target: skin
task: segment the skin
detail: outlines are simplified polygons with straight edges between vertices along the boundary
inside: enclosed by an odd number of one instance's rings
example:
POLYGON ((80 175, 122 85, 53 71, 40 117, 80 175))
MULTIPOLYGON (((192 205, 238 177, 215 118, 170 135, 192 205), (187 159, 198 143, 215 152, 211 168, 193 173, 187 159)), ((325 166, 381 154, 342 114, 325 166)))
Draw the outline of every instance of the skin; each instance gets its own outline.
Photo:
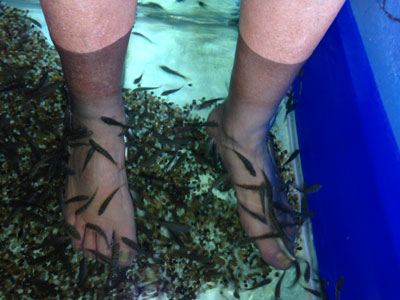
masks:
MULTIPOLYGON (((125 116, 120 93, 122 69, 130 33, 135 17, 136 1, 128 0, 40 0, 52 39, 60 55, 67 85, 72 99, 72 127, 85 126, 95 133, 90 137, 109 152, 117 164, 112 163, 96 152, 81 176, 69 176, 65 192, 65 200, 78 195, 92 195, 98 187, 96 197, 90 207, 78 217, 74 212, 83 204, 74 202, 63 208, 66 221, 77 229, 83 238, 72 242, 75 249, 92 249, 111 257, 111 251, 102 237, 92 230, 84 230, 87 222, 101 226, 110 242, 113 232, 121 247, 121 263, 127 265, 132 261, 134 254, 121 240, 123 236, 137 242, 132 202, 129 195, 124 162, 124 140, 119 136, 119 127, 105 125, 99 118, 104 115, 125 123, 125 116), (104 213, 98 217, 97 212, 102 202, 115 188, 121 186, 104 213)), ((273 166, 266 148, 268 124, 284 94, 305 60, 310 56, 343 4, 344 0, 242 0, 237 48, 229 93, 228 100, 210 113, 209 120, 218 122, 222 126, 208 130, 233 181, 242 184, 261 184, 263 170, 272 184, 276 184, 273 166), (251 161, 257 173, 256 177, 251 177, 233 150, 238 151, 251 161)), ((290 262, 274 238, 255 242, 264 260, 275 267, 283 269, 290 267, 290 262)), ((239 207, 240 220, 247 234, 251 236, 261 235, 273 231, 270 227, 255 220, 239 207)), ((256 192, 235 188, 239 203, 262 215, 262 208, 256 192)), ((84 146, 72 149, 69 159, 69 168, 81 170, 89 147, 84 146)), ((286 198, 275 191, 273 197, 285 203, 286 198)))

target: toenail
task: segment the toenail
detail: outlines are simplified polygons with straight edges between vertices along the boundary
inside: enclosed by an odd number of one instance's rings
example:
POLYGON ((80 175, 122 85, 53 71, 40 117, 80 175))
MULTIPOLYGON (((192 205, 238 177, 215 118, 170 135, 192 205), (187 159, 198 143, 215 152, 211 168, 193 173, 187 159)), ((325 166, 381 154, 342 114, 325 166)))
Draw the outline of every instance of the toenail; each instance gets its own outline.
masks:
POLYGON ((129 261, 130 259, 131 254, 130 251, 121 251, 120 256, 120 262, 125 263, 129 261))
POLYGON ((291 262, 289 258, 285 255, 283 253, 279 253, 277 257, 278 261, 282 263, 282 264, 289 265, 291 262))

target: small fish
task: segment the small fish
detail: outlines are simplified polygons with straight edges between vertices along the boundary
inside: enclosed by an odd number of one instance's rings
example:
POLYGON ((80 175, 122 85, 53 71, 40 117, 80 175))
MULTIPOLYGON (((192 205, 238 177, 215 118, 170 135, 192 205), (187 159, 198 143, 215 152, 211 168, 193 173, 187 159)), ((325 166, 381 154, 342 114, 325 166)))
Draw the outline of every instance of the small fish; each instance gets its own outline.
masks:
POLYGON ((123 127, 121 128, 130 127, 112 118, 104 116, 103 117, 102 115, 101 120, 108 125, 116 126, 123 127))
POLYGON ((290 112, 294 111, 298 103, 298 99, 294 97, 293 93, 290 92, 286 94, 289 98, 286 103, 286 109, 285 120, 290 112))
POLYGON ((75 211, 75 215, 77 216, 83 213, 90 205, 94 199, 96 195, 98 188, 97 188, 92 196, 85 205, 84 205, 75 211))
POLYGON ((298 149, 294 151, 289 157, 283 165, 284 166, 288 164, 297 157, 300 152, 300 150, 298 149))
POLYGON ((200 110, 208 108, 215 104, 217 102, 226 99, 222 97, 219 98, 216 98, 204 101, 203 103, 197 106, 197 109, 200 110))
POLYGON ((41 23, 40 23, 36 20, 28 16, 23 16, 24 18, 30 21, 35 25, 40 28, 42 28, 41 23))
POLYGON ((338 300, 340 299, 340 292, 343 284, 344 278, 342 275, 338 280, 336 285, 335 294, 335 299, 338 300))
POLYGON ((239 158, 243 163, 246 168, 253 177, 257 176, 256 175, 256 172, 253 167, 250 161, 240 153, 235 150, 233 150, 239 158))
POLYGON ((160 88, 160 86, 156 87, 139 87, 132 90, 132 92, 139 92, 143 91, 152 90, 160 88))
POLYGON ((228 181, 230 177, 229 173, 225 173, 221 175, 214 181, 214 182, 211 186, 208 191, 209 195, 211 193, 213 189, 215 189, 228 182, 228 181))
POLYGON ((273 281, 269 278, 267 278, 263 280, 250 288, 245 289, 248 290, 253 290, 260 287, 264 286, 272 282, 273 281))
POLYGON ((164 96, 174 93, 180 90, 183 86, 179 87, 181 88, 167 90, 162 92, 162 94, 160 95, 164 96))
POLYGON ((121 239, 123 243, 134 250, 138 253, 144 253, 144 250, 134 241, 126 237, 122 237, 122 239, 121 239))
POLYGON ((274 238, 279 238, 280 236, 279 234, 272 232, 270 233, 264 234, 259 236, 255 236, 246 238, 239 243, 239 246, 242 246, 251 242, 257 241, 258 240, 274 238))
POLYGON ((167 227, 168 229, 178 233, 185 232, 190 232, 190 227, 184 224, 179 223, 175 222, 159 221, 160 225, 167 227))
POLYGON ((267 225, 268 225, 267 221, 264 216, 261 216, 253 212, 243 205, 241 204, 239 204, 241 208, 253 217, 263 223, 267 225))
POLYGON ((114 196, 120 188, 121 187, 119 187, 115 189, 104 201, 100 207, 98 213, 99 216, 103 214, 114 196))
POLYGON ((66 205, 74 202, 78 202, 82 201, 90 199, 89 198, 88 196, 84 195, 77 195, 79 196, 75 196, 67 200, 62 204, 66 205))
POLYGON ((40 81, 39 82, 38 86, 34 88, 34 89, 30 91, 30 93, 34 93, 40 90, 47 82, 48 76, 48 72, 46 72, 42 77, 40 81))
POLYGON ((304 190, 303 188, 304 193, 308 194, 313 193, 319 191, 322 187, 322 185, 320 184, 315 184, 311 186, 305 186, 304 190))
POLYGON ((71 131, 67 134, 67 140, 69 141, 73 141, 79 139, 90 137, 92 134, 93 136, 93 132, 84 127, 80 126, 82 127, 78 127, 78 128, 71 131))
POLYGON ((260 191, 260 190, 264 189, 264 185, 260 184, 262 185, 253 185, 239 184, 235 184, 235 185, 244 189, 256 191, 260 191))
POLYGON ((303 218, 310 218, 315 216, 315 212, 308 211, 304 212, 298 212, 292 209, 292 208, 285 205, 277 202, 273 202, 273 207, 281 211, 282 212, 298 217, 303 218))
POLYGON ((64 85, 64 81, 62 80, 52 83, 47 85, 43 87, 39 90, 30 94, 31 97, 38 97, 43 98, 48 96, 55 92, 56 90, 60 88, 64 85))
POLYGON ((112 163, 116 165, 117 164, 112 157, 106 150, 96 143, 93 139, 89 139, 89 141, 92 147, 98 152, 104 156, 112 162, 112 163))
POLYGON ((168 172, 172 170, 172 169, 175 165, 179 158, 180 158, 179 153, 177 150, 174 154, 174 155, 168 163, 165 168, 165 172, 168 172))
POLYGON ((88 151, 87 155, 85 159, 84 164, 83 166, 80 174, 82 175, 87 166, 95 151, 95 150, 92 146, 88 151))
MULTIPOLYGON (((139 77, 134 80, 134 84, 138 84, 141 80, 143 75, 143 72, 139 77)), ((134 33, 133 31, 133 34, 137 34, 142 36, 144 36, 138 33, 134 33)))
POLYGON ((100 259, 101 262, 106 264, 110 264, 111 262, 110 258, 95 250, 91 249, 84 249, 84 251, 90 252, 92 254, 97 258, 95 259, 100 259))
POLYGON ((193 123, 183 128, 180 132, 180 133, 184 133, 185 132, 190 131, 197 128, 206 128, 217 127, 219 126, 218 122, 212 121, 208 121, 206 122, 199 122, 193 123))
POLYGON ((274 293, 275 299, 276 300, 280 299, 280 293, 282 282, 285 276, 286 272, 286 269, 282 274, 282 275, 277 283, 275 287, 274 293))
POLYGON ((75 227, 67 223, 66 224, 65 222, 64 227, 68 234, 69 235, 73 238, 79 240, 81 240, 81 236, 79 232, 77 231, 75 227))
POLYGON ((136 5, 140 6, 152 8, 159 9, 163 10, 163 8, 160 4, 152 2, 147 2, 149 3, 139 3, 136 5))
POLYGON ((159 67, 161 68, 161 69, 167 73, 177 76, 178 76, 184 79, 186 79, 188 78, 178 72, 174 70, 173 70, 168 67, 164 65, 163 65, 159 67))
POLYGON ((200 1, 198 1, 198 5, 201 7, 205 8, 206 6, 206 4, 204 2, 200 1))
POLYGON ((322 293, 319 291, 306 287, 302 286, 303 288, 304 289, 315 296, 319 298, 322 298, 322 293))
MULTIPOLYGON (((153 43, 148 37, 141 33, 137 32, 132 32, 132 34, 139 36, 143 38, 149 42, 153 44, 153 43)), ((135 79, 134 83, 136 84, 141 81, 140 80, 140 78, 141 80, 143 73, 139 78, 135 79)))
POLYGON ((86 283, 88 277, 87 274, 88 273, 87 270, 88 263, 86 258, 84 256, 81 260, 79 269, 78 282, 78 286, 80 287, 84 287, 86 283))
POLYGON ((107 237, 105 233, 98 225, 91 223, 86 223, 86 228, 91 230, 95 231, 103 237, 106 242, 107 246, 110 247, 107 237))
POLYGON ((306 263, 306 267, 304 273, 304 280, 308 283, 310 279, 311 275, 311 268, 309 263, 306 259, 305 261, 306 263))
POLYGON ((146 168, 150 167, 151 166, 157 162, 158 157, 162 155, 162 151, 159 150, 157 151, 149 157, 141 162, 138 166, 139 169, 146 168))
POLYGON ((293 281, 292 286, 291 284, 290 288, 294 287, 299 280, 301 275, 301 269, 299 264, 297 260, 294 260, 293 262, 295 269, 296 273, 295 278, 293 281))

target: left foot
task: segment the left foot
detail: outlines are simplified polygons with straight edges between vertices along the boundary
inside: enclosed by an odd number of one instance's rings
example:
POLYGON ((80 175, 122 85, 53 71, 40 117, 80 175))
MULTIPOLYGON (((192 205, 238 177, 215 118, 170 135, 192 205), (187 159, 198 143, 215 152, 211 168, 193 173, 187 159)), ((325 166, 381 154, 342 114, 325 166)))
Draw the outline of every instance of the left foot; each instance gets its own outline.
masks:
MULTIPOLYGON (((207 120, 218 122, 220 126, 213 128, 209 128, 209 134, 216 145, 220 157, 225 167, 230 175, 230 179, 235 188, 236 195, 238 200, 238 208, 241 224, 249 237, 259 236, 270 233, 280 233, 282 237, 256 240, 255 243, 261 253, 263 260, 278 269, 286 269, 290 267, 293 259, 293 248, 296 230, 295 227, 289 227, 289 232, 284 228, 283 232, 279 230, 280 226, 277 226, 274 222, 274 210, 267 202, 279 202, 288 205, 286 197, 278 191, 274 167, 266 145, 265 138, 261 140, 254 138, 250 135, 241 135, 241 137, 233 139, 231 134, 226 131, 228 127, 224 122, 224 111, 226 104, 224 103, 214 109, 207 120), (265 193, 264 203, 265 215, 263 213, 260 192, 237 186, 240 185, 260 185, 265 183, 263 171, 273 187, 273 199, 267 199, 267 193, 265 193), (239 153, 249 161, 255 172, 255 176, 251 175, 249 170, 237 153, 239 153), (245 208, 266 219, 266 224, 251 215, 245 208)), ((283 219, 280 215, 278 223, 291 223, 294 221, 287 218, 283 219)))

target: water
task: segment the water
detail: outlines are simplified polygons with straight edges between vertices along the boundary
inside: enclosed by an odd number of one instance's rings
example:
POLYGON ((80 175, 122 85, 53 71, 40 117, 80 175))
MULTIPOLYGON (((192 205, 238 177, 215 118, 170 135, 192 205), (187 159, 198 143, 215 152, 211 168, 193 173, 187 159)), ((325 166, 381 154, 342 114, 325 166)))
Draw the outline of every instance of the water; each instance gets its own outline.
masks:
MULTIPOLYGON (((238 3, 232 1, 204 2, 206 6, 200 6, 197 1, 162 1, 163 10, 145 2, 140 2, 134 31, 145 35, 151 42, 138 35, 131 35, 124 71, 124 88, 135 88, 134 79, 143 74, 141 86, 161 86, 153 94, 124 94, 127 111, 134 113, 139 112, 139 117, 132 121, 144 128, 141 132, 141 139, 152 135, 151 129, 155 124, 161 134, 173 127, 177 120, 184 122, 200 121, 208 115, 209 110, 198 110, 187 107, 183 112, 178 108, 192 104, 192 99, 209 99, 226 96, 233 62, 237 33, 238 3), (164 91, 182 86, 178 91, 161 99, 174 105, 163 104, 156 98, 164 91), (160 65, 165 65, 185 75, 187 80, 167 73, 161 69, 160 65), (147 104, 148 110, 141 111, 147 104)), ((197 141, 177 151, 184 159, 184 163, 162 180, 173 180, 167 184, 158 184, 141 177, 137 172, 137 166, 144 163, 156 151, 145 147, 145 154, 132 165, 127 167, 129 180, 135 189, 145 193, 145 185, 149 188, 142 200, 146 207, 137 207, 137 223, 151 231, 151 239, 141 231, 137 239, 142 243, 151 242, 154 249, 159 249, 161 256, 149 259, 137 259, 128 274, 128 285, 123 286, 127 295, 138 295, 138 287, 143 290, 147 285, 148 293, 154 299, 178 298, 179 292, 172 292, 170 288, 199 291, 198 299, 236 299, 235 295, 240 294, 240 299, 273 299, 273 290, 278 279, 273 271, 265 266, 254 247, 238 247, 231 241, 240 240, 243 236, 236 215, 232 189, 222 188, 212 193, 219 200, 203 215, 194 216, 192 211, 181 208, 177 211, 198 234, 193 240, 204 239, 205 247, 193 249, 213 256, 213 270, 205 273, 198 262, 176 258, 180 265, 170 262, 172 268, 168 269, 164 264, 172 254, 163 248, 161 244, 169 234, 165 227, 157 230, 154 225, 148 224, 149 215, 156 218, 172 215, 164 210, 172 203, 165 194, 177 193, 170 185, 182 181, 182 188, 193 185, 194 192, 189 193, 190 197, 182 196, 187 206, 204 201, 200 192, 209 188, 208 178, 213 181, 223 173, 221 169, 204 168, 195 158, 204 146, 206 137, 204 129, 187 135, 197 141), (272 280, 271 284, 255 290, 246 290, 262 280, 263 274, 272 280), (193 278, 201 282, 199 288, 193 289, 193 278), (186 275, 181 266, 186 264, 191 271, 186 275), (238 229, 230 234, 224 230, 229 227, 238 229), (229 226, 218 225, 219 220, 225 220, 229 226), (208 230, 206 235, 199 234, 203 227, 208 230), (212 282, 213 289, 207 289, 207 282, 212 282), (166 269, 173 275, 165 275, 166 269), (228 262, 225 268, 222 261, 228 262)), ((76 284, 82 255, 74 253, 68 243, 51 244, 48 239, 65 233, 59 225, 63 220, 53 198, 51 207, 54 218, 49 226, 44 227, 40 219, 45 213, 27 217, 35 231, 42 231, 37 240, 21 244, 30 234, 24 231, 29 224, 23 222, 22 233, 18 222, 11 221, 8 234, 1 235, 7 243, 9 252, 4 256, 6 260, 13 260, 30 271, 23 276, 18 268, 8 270, 25 279, 30 283, 16 288, 13 295, 38 295, 52 288, 59 295, 69 295, 71 290, 75 293, 83 293, 76 284), (43 265, 43 257, 53 258, 46 249, 41 249, 42 241, 48 241, 55 252, 64 246, 66 255, 57 254, 62 264, 43 265), (35 294, 35 287, 42 291, 35 294), (70 267, 72 272, 65 272, 70 267)), ((282 105, 274 131, 282 145, 289 153, 298 148, 293 114, 286 121, 282 105)), ((48 109, 56 120, 62 117, 62 93, 57 89, 52 96, 40 101, 33 109, 38 117, 34 123, 41 128, 43 122, 48 122, 48 109)), ((302 233, 298 255, 310 261, 314 269, 318 269, 311 241, 311 225, 307 222, 302 233)), ((311 295, 307 293, 298 285, 291 289, 287 288, 296 273, 291 269, 287 274, 281 295, 287 299, 311 299, 311 295)), ((6 1, 11 4, 31 11, 30 15, 42 24, 44 35, 48 34, 38 1, 6 1)), ((4 174, 8 181, 2 193, 7 195, 5 202, 26 197, 24 190, 12 193, 18 175, 7 169, 4 174)), ((62 125, 56 124, 55 132, 46 140, 43 134, 27 131, 47 153, 51 153, 62 125)), ((19 111, 25 100, 23 94, 14 95, 16 107, 7 94, 1 104, 13 106, 13 111, 19 111)), ((171 160, 171 154, 164 153, 157 158, 157 165, 148 168, 156 174, 160 174, 160 166, 166 166, 171 160)), ((40 176, 40 168, 30 187, 45 195, 46 184, 40 176)), ((55 58, 48 61, 53 80, 61 80, 59 62, 55 58)), ((293 162, 292 172, 298 186, 302 184, 300 161, 293 162)), ((28 172, 31 168, 32 148, 19 167, 28 172)), ((92 272, 99 278, 108 272, 91 262, 92 272)), ((56 187, 61 185, 60 178, 54 178, 50 189, 51 195, 55 198, 56 187)), ((33 75, 32 87, 39 82, 43 74, 39 71, 33 75)), ((16 123, 25 118, 22 112, 14 115, 10 113, 16 123)), ((129 150, 128 157, 134 157, 139 150, 133 145, 129 150)), ((7 111, 8 107, 2 107, 0 111, 7 111)), ((178 150, 171 146, 169 152, 178 150)), ((155 140, 153 147, 160 147, 155 140)), ((181 198, 176 194, 174 202, 181 198)), ((96 282, 93 276, 88 282, 96 282)), ((88 295, 95 288, 89 288, 88 295)), ((306 264, 300 263, 303 270, 306 264)))

